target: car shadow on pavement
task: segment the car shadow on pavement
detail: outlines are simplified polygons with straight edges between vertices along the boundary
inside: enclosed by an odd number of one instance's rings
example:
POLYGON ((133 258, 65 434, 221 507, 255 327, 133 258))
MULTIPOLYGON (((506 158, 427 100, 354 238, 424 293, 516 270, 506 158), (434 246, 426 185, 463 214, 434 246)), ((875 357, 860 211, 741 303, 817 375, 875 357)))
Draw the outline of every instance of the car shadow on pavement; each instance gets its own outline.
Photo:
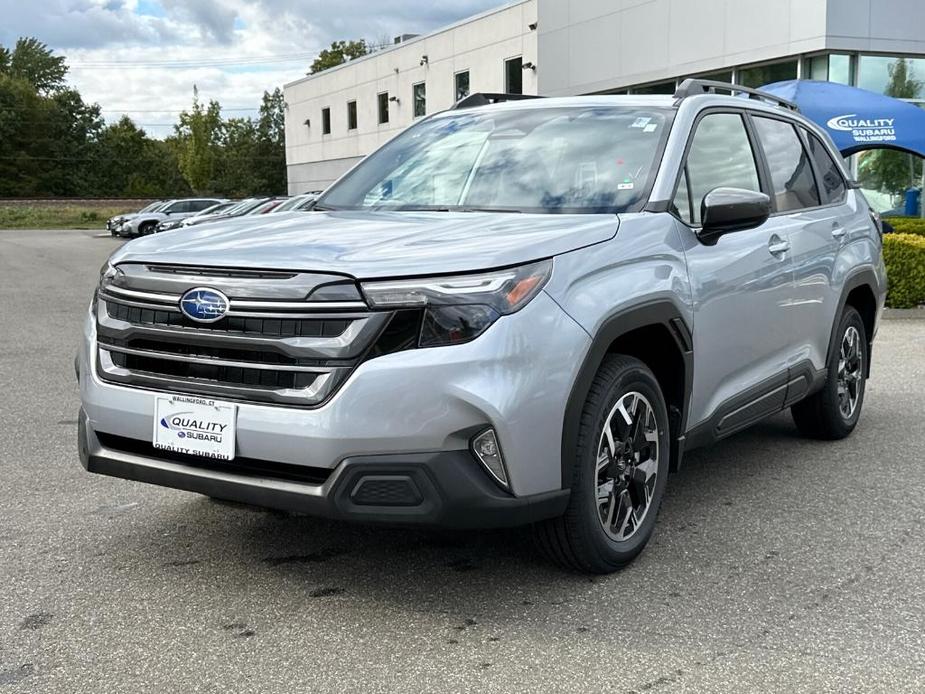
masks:
MULTIPOLYGON (((393 609, 454 615, 461 620, 521 611, 531 604, 564 605, 575 598, 576 588, 602 582, 657 592, 649 576, 677 559, 678 550, 741 532, 728 522, 730 507, 764 495, 801 464, 802 449, 822 445, 800 439, 788 416, 781 415, 716 445, 690 453, 681 472, 672 475, 653 542, 629 568, 610 576, 586 576, 565 571, 546 562, 533 548, 529 528, 488 531, 435 531, 397 527, 366 526, 264 510, 167 490, 169 512, 159 503, 154 525, 138 522, 111 538, 111 553, 137 556, 151 580, 183 580, 183 572, 208 572, 216 590, 228 593, 223 598, 233 602, 243 574, 270 593, 304 601, 315 599, 361 600, 393 609)), ((732 518, 745 523, 749 515, 740 513, 732 518)))

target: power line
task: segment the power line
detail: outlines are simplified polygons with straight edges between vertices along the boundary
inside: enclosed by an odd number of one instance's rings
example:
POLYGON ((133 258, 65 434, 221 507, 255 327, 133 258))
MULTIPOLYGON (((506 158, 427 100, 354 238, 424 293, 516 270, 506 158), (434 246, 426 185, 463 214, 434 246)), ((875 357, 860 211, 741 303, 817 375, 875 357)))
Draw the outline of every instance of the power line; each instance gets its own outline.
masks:
POLYGON ((225 59, 206 58, 201 60, 191 59, 172 61, 88 61, 80 63, 70 63, 68 67, 76 69, 156 69, 168 67, 179 68, 216 67, 226 67, 245 66, 265 64, 280 64, 313 60, 317 55, 317 51, 308 53, 283 54, 249 58, 225 59))
MULTIPOLYGON (((177 109, 139 109, 127 107, 128 108, 118 108, 100 109, 100 113, 180 113, 184 111, 188 111, 190 107, 177 109)), ((240 107, 230 108, 220 107, 221 112, 234 112, 259 111, 260 107, 240 107)), ((1 106, 0 111, 30 111, 35 110, 30 107, 14 106, 1 106)))

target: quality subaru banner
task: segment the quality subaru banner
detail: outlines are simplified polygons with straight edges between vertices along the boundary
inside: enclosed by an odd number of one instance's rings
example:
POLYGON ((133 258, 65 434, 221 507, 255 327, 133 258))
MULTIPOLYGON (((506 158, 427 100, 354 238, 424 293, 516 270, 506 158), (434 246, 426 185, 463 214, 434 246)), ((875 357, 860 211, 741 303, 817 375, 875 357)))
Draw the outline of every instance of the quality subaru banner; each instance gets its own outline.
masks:
POLYGON ((803 114, 827 130, 841 153, 845 156, 867 149, 886 147, 909 151, 925 158, 925 109, 904 101, 865 90, 835 83, 807 80, 793 80, 766 85, 760 89, 796 103, 803 114))

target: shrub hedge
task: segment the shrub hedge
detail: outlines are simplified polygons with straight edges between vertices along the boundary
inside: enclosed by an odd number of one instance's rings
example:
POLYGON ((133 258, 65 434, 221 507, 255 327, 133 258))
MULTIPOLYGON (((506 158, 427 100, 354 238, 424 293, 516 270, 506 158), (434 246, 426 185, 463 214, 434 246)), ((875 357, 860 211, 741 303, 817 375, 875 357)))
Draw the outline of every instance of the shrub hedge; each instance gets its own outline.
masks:
POLYGON ((919 235, 912 233, 896 233, 883 235, 883 253, 888 275, 888 291, 886 305, 893 308, 913 308, 925 303, 925 234, 919 235))
POLYGON ((888 217, 883 219, 892 225, 896 233, 907 234, 913 234, 921 236, 925 236, 925 219, 910 217, 888 217))

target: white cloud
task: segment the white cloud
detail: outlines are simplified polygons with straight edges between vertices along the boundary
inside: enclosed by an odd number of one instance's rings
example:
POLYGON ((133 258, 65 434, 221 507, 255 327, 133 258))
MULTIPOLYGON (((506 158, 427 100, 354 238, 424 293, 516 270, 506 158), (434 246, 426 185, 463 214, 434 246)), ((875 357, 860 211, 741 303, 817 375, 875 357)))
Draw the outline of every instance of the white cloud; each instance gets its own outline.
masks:
MULTIPOLYGON (((69 79, 87 101, 100 103, 107 120, 117 120, 123 112, 142 124, 174 123, 179 111, 191 105, 193 84, 198 86, 201 99, 217 99, 230 115, 250 115, 255 112, 263 93, 305 74, 314 54, 335 40, 365 38, 371 41, 404 33, 423 33, 500 4, 505 0, 461 0, 427 3, 416 0, 337 0, 123 0, 45 0, 27 5, 21 0, 0 0, 0 45, 12 46, 18 36, 34 36, 65 56, 72 67, 69 79), (280 62, 264 62, 269 56, 280 62), (281 61, 299 55, 299 60, 281 61)), ((169 126, 145 127, 155 137, 171 133, 169 126)))

